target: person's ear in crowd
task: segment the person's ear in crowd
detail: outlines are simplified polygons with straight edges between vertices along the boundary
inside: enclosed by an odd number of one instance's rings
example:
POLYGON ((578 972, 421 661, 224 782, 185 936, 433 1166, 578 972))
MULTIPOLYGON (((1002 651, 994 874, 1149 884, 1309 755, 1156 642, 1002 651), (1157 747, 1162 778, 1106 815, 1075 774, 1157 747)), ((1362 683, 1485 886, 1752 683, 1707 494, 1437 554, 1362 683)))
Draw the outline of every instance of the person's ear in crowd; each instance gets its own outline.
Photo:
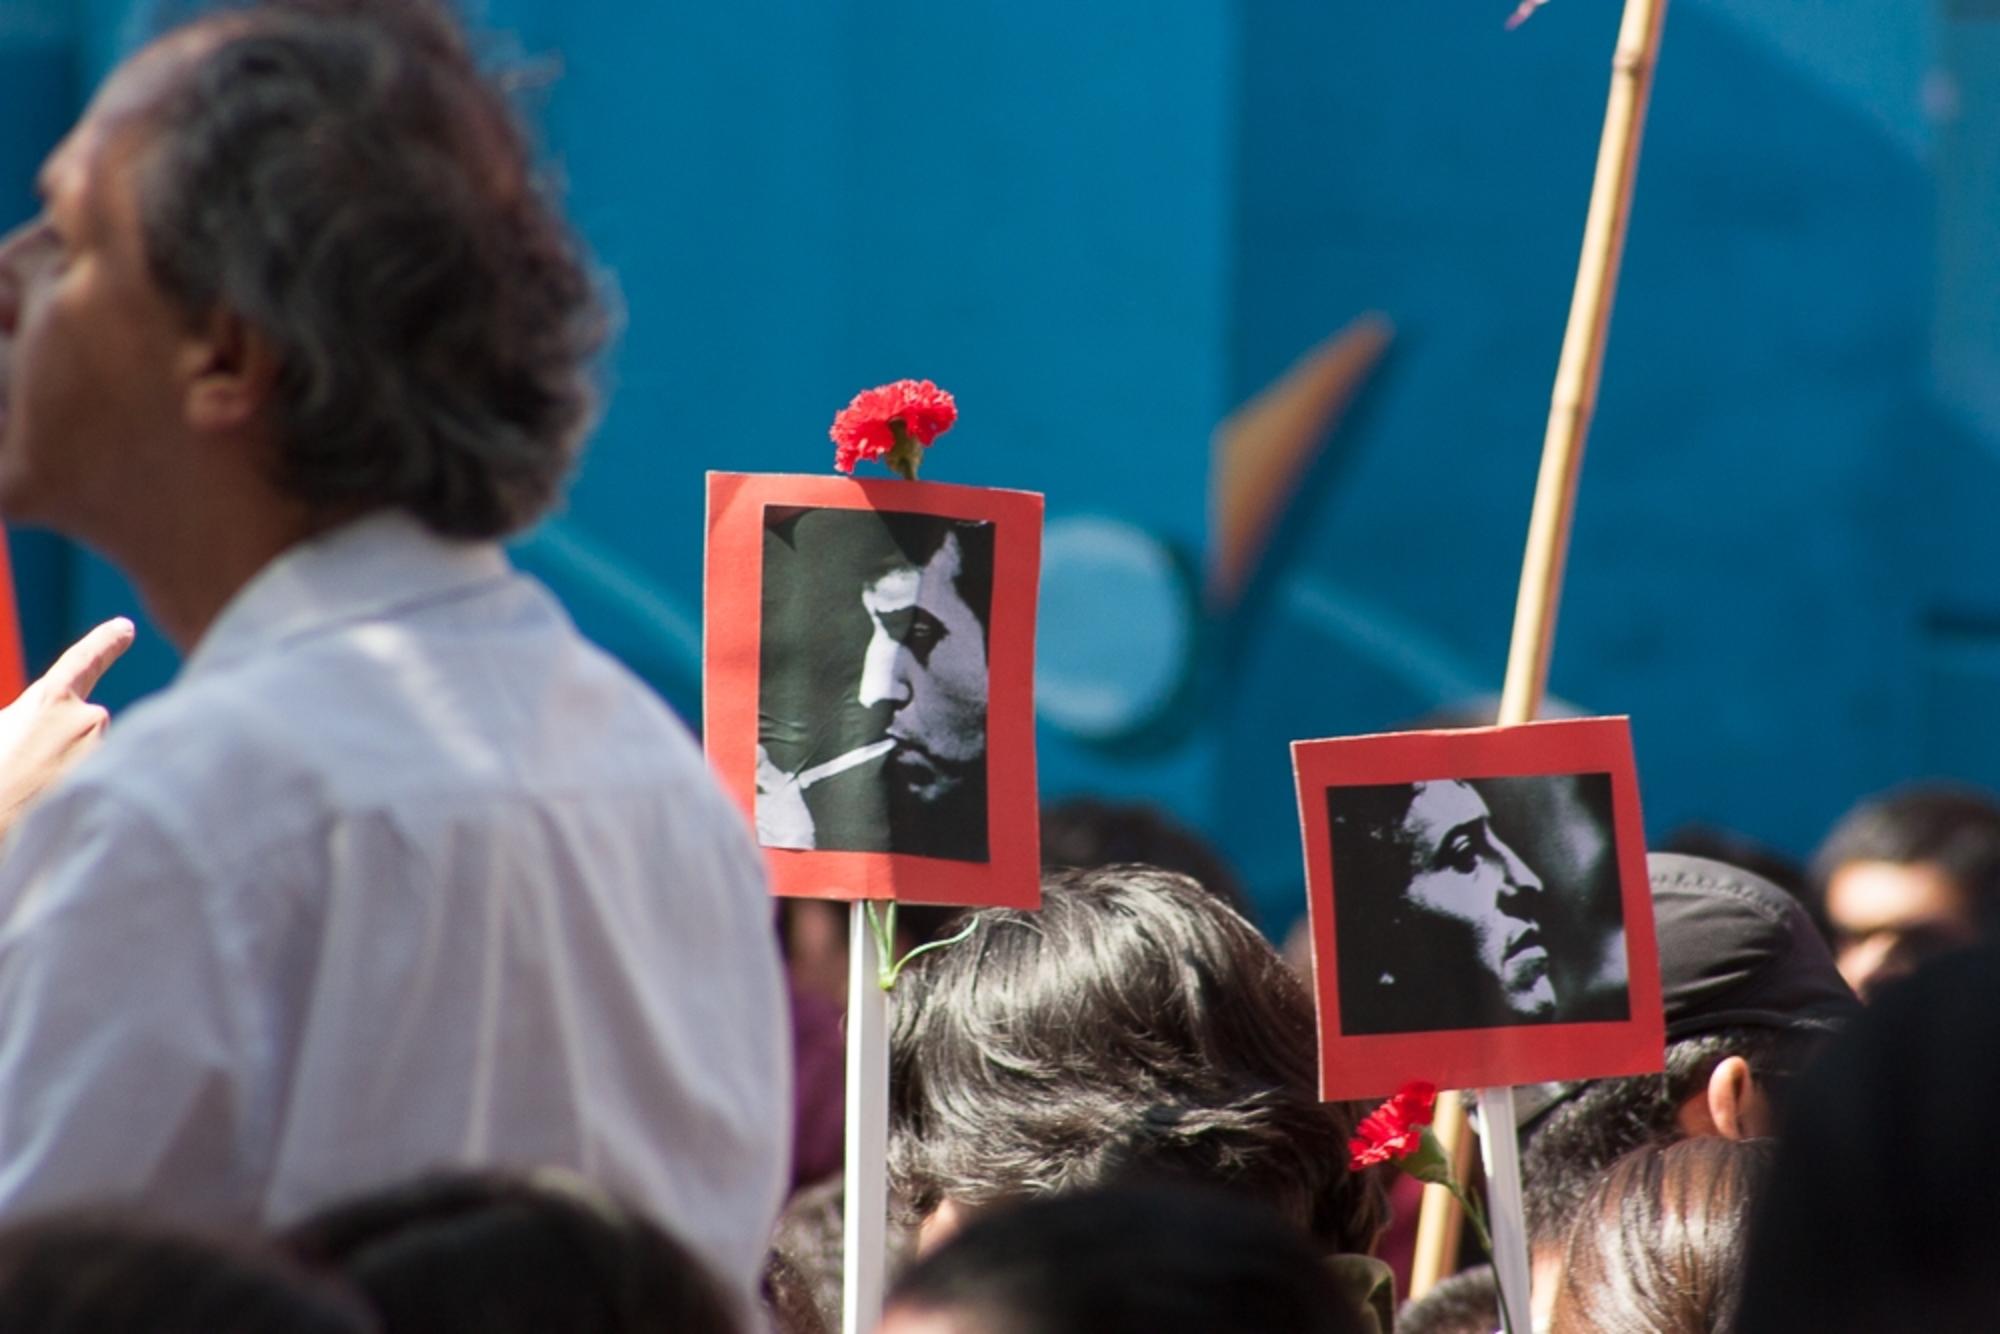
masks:
POLYGON ((0 1329, 13 1334, 352 1334, 378 1334, 378 1324, 361 1298, 336 1280, 314 1274, 275 1253, 245 1243, 172 1228, 137 1216, 87 1211, 29 1217, 0 1229, 0 1329))
POLYGON ((2000 1327, 2000 1161, 1992 1152, 1994 1107, 2000 1104, 2000 948, 1985 947, 1932 961, 1885 992, 1798 1080, 1771 1181, 1751 1219, 1739 1334, 1873 1334, 1877 1331, 1983 1331, 2000 1327))
POLYGON ((1148 866, 1048 873, 1040 911, 982 910, 968 938, 918 960, 904 975, 892 999, 890 1176, 895 1195, 923 1226, 920 1250, 988 1207, 1023 1198, 1143 1177, 1167 1177, 1229 1189, 1275 1208, 1331 1252, 1367 1253, 1381 1229, 1386 1208, 1378 1176, 1348 1172, 1346 1146, 1362 1109, 1318 1100, 1315 1012, 1307 990, 1255 928, 1191 878, 1148 866))
POLYGON ((1314 1241, 1262 1206, 1238 1197, 1184 1187, 1130 1185, 1003 1206, 981 1216, 906 1271, 893 1287, 879 1334, 1306 1334, 1370 1334, 1379 1327, 1344 1288, 1314 1241))
POLYGON ((1771 1166, 1771 1141, 1712 1136, 1641 1148, 1617 1162, 1597 1181, 1568 1233, 1562 1278, 1555 1300, 1550 1334, 1715 1334, 1732 1329, 1741 1288, 1743 1251, 1750 1211, 1771 1166))
POLYGON ((520 1176, 491 1172, 443 1172, 334 1204, 288 1229, 282 1240, 288 1251, 308 1266, 338 1275, 362 1293, 380 1317, 383 1334, 686 1334, 741 1334, 743 1327, 726 1288, 686 1246, 645 1215, 572 1172, 544 1170, 520 1176))
POLYGON ((1812 879, 1843 975, 1864 1000, 1934 955, 1973 943, 2000 912, 2000 803, 1987 793, 1966 787, 1926 784, 1904 788, 1863 801, 1837 823, 1813 858, 1812 879))

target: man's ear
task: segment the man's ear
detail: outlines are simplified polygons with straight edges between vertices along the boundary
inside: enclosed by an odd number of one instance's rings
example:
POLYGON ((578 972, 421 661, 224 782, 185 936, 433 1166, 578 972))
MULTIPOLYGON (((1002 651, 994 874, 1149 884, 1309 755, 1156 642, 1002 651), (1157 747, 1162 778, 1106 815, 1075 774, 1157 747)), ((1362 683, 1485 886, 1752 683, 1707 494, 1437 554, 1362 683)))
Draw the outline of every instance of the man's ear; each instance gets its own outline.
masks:
POLYGON ((1747 1060, 1734 1054, 1717 1063, 1704 1088, 1691 1097, 1677 1110, 1676 1121, 1680 1130, 1689 1137, 1715 1136, 1735 1140, 1768 1136, 1773 1131, 1770 1105, 1747 1060))
POLYGON ((217 307, 184 340, 178 368, 184 385, 184 413, 187 427, 202 433, 224 433, 242 429, 256 419, 268 403, 277 373, 277 360, 268 342, 236 313, 217 307))
POLYGON ((917 1255, 927 1254, 948 1240, 962 1228, 967 1220, 967 1211, 956 1201, 947 1197, 929 1214, 919 1224, 916 1246, 917 1255))

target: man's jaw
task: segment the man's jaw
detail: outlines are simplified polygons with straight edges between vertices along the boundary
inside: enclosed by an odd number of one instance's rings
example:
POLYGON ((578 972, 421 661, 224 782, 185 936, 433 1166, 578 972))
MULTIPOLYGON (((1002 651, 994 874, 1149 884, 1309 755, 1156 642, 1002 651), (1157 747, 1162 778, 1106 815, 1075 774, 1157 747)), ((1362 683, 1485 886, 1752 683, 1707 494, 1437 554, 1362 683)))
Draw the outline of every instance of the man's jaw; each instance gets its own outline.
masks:
POLYGON ((1531 926, 1517 933, 1510 939, 1501 960, 1500 971, 1506 993, 1513 1008, 1524 1013, 1545 1013, 1554 1007, 1555 997, 1549 975, 1551 959, 1538 930, 1531 926))
POLYGON ((920 744, 898 735, 893 730, 888 734, 897 744, 887 757, 886 766, 910 796, 922 803, 931 804, 943 800, 963 783, 962 767, 941 760, 920 744))

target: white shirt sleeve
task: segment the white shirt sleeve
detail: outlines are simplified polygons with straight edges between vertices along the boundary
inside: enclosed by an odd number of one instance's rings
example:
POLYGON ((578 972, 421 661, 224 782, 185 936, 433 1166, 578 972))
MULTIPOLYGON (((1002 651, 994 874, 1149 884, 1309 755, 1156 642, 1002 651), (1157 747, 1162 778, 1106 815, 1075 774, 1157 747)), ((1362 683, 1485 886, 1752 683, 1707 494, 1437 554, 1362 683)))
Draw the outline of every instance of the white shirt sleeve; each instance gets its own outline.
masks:
POLYGON ((198 887, 204 884, 186 849, 126 800, 97 786, 68 784, 50 797, 0 864, 0 1165, 0 1215, 60 1203, 180 1194, 182 1202, 203 1213, 222 1203, 244 1166, 234 1152, 242 1112, 235 1079, 237 1043, 224 960, 198 887))

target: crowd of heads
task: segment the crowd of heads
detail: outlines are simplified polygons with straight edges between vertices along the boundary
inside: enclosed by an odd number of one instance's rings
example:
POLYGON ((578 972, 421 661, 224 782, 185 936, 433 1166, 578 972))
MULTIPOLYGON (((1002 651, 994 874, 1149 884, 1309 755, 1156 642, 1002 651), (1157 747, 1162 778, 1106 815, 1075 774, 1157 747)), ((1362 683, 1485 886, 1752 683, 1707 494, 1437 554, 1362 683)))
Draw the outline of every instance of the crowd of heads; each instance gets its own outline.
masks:
MULTIPOLYGON (((1338 1160, 1356 1108, 1314 1104, 1310 1000, 1247 921, 1194 878, 1135 863, 1049 871, 1042 911, 981 910, 964 941, 912 966, 894 1007, 892 1181, 914 1232, 886 1326, 897 1334, 1085 1329, 1305 1329, 1311 1324, 1232 1324, 1213 1312, 1178 1323, 1146 1305, 1158 1293, 1200 1312, 1211 1263, 1235 1253, 1174 1201, 1175 1189, 1218 1188, 1288 1227, 1336 1275, 1340 1258, 1365 1255, 1384 1221, 1379 1182, 1322 1167, 1338 1160), (1174 1220, 1172 1237, 1125 1245, 1144 1228, 1111 1220, 1174 1220), (1176 1248, 1199 1236, 1199 1263, 1176 1248)), ((1908 1165, 1878 1160, 1864 1176, 1859 1159, 1945 1110, 1897 1098, 1911 1072, 1868 1069, 1867 1086, 1881 1091, 1869 1117, 1827 1118, 1838 1085, 1862 1078, 1837 1064, 1877 1023, 1915 1013, 1895 995, 1867 1020, 1815 918, 1805 877, 1788 887, 1712 858, 1663 852, 1648 858, 1667 1018, 1663 1073, 1538 1087, 1520 1094, 1535 1310, 1553 1331, 1713 1331, 1756 1328, 1762 1298, 1743 1257, 1769 1253, 1765 1284, 1808 1283, 1829 1237, 1845 1227, 1868 1248, 1859 1214, 1894 1196, 1908 1165), (1794 1179, 1786 1156, 1809 1154, 1837 1169, 1794 1179), (1880 1194, 1833 1206, 1857 1176, 1880 1194)), ((1895 1328, 1900 1273, 1928 1273, 1988 1301, 1975 1259, 1984 1229, 1965 1222, 1965 1247, 1930 1247, 1925 1269, 1853 1262, 1854 1284, 1877 1283, 1862 1302, 1835 1296, 1817 1305, 1813 1328, 1895 1328)), ((1497 1323, 1492 1270, 1477 1265, 1403 1310, 1399 1329, 1492 1331, 1497 1323)), ((1071 862, 1159 819, 1100 802, 1050 812, 1071 862)), ((1869 1060, 1950 1067, 1942 1052, 1876 1040, 1869 1060)), ((1365 1279, 1338 1286, 1340 1311, 1380 1330, 1365 1279)), ((1984 1104, 1977 1091, 1953 1085, 1960 1121, 1984 1104)), ((1927 1249, 1921 1217, 1900 1218, 1910 1250, 1927 1249)), ((1948 1191, 1953 1158, 1937 1154, 1931 1192, 1948 1191)), ((1938 1306, 1941 1329, 1975 1308, 1938 1306)), ((1968 1021, 1940 1030, 1964 1037, 1980 1027, 1968 1021)))
POLYGON ((659 1223, 580 1178, 546 1170, 529 1173, 445 1171, 339 1201, 276 1233, 231 1235, 173 1226, 135 1214, 86 1209, 28 1217, 0 1230, 0 1329, 28 1334, 630 1334, 747 1334, 749 1315, 704 1264, 659 1223))

